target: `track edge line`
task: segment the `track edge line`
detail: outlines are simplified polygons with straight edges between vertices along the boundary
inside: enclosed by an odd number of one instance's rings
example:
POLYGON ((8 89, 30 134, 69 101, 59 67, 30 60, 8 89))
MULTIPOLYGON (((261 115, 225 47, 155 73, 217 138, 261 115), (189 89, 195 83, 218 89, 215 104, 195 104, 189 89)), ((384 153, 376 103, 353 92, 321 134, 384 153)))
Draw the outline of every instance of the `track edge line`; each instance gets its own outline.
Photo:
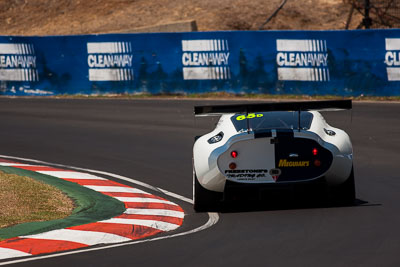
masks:
MULTIPOLYGON (((214 212, 208 212, 209 219, 206 223, 194 229, 184 232, 171 235, 164 236, 141 240, 131 241, 99 247, 78 250, 74 251, 64 252, 41 256, 28 256, 28 258, 22 258, 22 259, 0 262, 0 266, 5 265, 50 258, 81 253, 94 251, 131 245, 142 243, 155 241, 177 237, 192 234, 209 228, 214 225, 219 221, 219 217, 218 213, 214 212)), ((85 171, 105 175, 122 180, 124 180, 167 195, 169 196, 188 203, 193 204, 193 200, 175 193, 159 188, 137 180, 116 174, 95 170, 54 163, 32 159, 25 158, 5 155, 0 155, 0 157, 5 158, 25 161, 62 167, 77 170, 85 171)))

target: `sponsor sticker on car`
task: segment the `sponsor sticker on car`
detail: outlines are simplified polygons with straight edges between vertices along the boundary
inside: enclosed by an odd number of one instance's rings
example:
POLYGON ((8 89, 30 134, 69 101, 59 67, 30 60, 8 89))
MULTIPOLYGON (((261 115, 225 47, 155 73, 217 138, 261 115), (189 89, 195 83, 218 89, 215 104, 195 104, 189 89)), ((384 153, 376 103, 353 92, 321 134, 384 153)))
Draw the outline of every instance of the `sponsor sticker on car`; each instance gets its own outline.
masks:
POLYGON ((242 170, 225 170, 225 174, 227 178, 239 180, 253 180, 263 178, 265 178, 268 173, 268 170, 266 169, 244 169, 242 170))
POLYGON ((310 161, 289 161, 285 159, 280 159, 278 166, 279 167, 306 167, 310 166, 310 161))

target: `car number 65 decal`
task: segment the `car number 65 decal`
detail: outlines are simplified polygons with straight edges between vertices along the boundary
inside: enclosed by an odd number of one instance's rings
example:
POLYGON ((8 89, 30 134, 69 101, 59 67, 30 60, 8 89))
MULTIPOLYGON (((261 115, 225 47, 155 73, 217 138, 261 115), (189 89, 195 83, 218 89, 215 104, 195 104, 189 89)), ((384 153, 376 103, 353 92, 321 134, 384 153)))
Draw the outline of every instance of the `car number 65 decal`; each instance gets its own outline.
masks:
POLYGON ((246 116, 247 115, 241 115, 236 118, 236 120, 240 121, 246 119, 246 118, 248 119, 252 119, 257 117, 258 118, 263 117, 263 114, 259 114, 251 113, 246 116))

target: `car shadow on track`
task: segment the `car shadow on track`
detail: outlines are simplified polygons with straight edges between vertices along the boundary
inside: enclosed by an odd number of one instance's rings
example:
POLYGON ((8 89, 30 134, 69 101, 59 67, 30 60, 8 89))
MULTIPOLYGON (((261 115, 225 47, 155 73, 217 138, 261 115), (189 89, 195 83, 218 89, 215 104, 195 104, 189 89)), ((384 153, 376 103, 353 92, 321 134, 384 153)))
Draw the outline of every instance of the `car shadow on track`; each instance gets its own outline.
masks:
POLYGON ((382 204, 372 204, 367 201, 361 199, 357 199, 352 203, 339 203, 331 200, 321 199, 314 199, 310 198, 308 199, 264 199, 263 201, 245 200, 237 200, 225 202, 219 204, 214 211, 224 213, 250 212, 259 211, 291 210, 298 209, 310 209, 333 208, 345 208, 354 207, 375 206, 379 206, 382 204))

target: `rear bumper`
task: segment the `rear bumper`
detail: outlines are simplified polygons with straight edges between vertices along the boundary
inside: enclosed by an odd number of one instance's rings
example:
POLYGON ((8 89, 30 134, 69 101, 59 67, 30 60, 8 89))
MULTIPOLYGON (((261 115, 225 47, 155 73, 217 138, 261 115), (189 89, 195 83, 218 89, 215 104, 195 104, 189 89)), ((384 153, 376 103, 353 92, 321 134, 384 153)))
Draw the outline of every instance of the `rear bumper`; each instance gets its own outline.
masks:
POLYGON ((278 136, 279 142, 269 149, 259 145, 259 142, 270 144, 271 140, 270 136, 258 136, 255 139, 254 134, 239 135, 229 139, 222 145, 213 149, 208 146, 201 146, 209 149, 206 151, 198 149, 194 149, 194 158, 195 168, 198 180, 203 187, 211 191, 220 192, 225 192, 226 183, 233 183, 243 186, 269 188, 292 188, 313 183, 323 177, 326 182, 330 185, 337 185, 343 183, 349 176, 352 166, 352 150, 350 144, 341 146, 331 143, 325 142, 315 134, 307 132, 297 132, 289 134, 285 132, 278 132, 274 138, 278 136), (302 155, 304 151, 311 153, 311 147, 317 147, 320 155, 326 155, 321 158, 315 158, 311 155, 302 155), (270 175, 270 170, 277 168, 281 170, 282 174, 276 179, 270 175), (235 150, 239 152, 240 156, 233 160, 230 155, 230 150, 235 150), (323 161, 320 169, 310 167, 315 164, 316 159, 323 161), (229 165, 232 161, 237 164, 237 168, 233 171, 229 170, 229 165), (298 157, 292 159, 289 157, 292 152, 298 153, 298 157), (251 171, 252 177, 241 177, 251 171), (259 172, 268 173, 259 179, 259 172), (294 151, 292 144, 296 143, 299 147, 294 151), (265 155, 265 151, 272 151, 270 157, 265 155), (300 185, 286 185, 288 183, 298 184, 300 185), (238 145, 246 143, 245 142, 249 143, 240 147, 238 145), (279 152, 274 152, 276 147, 279 152), (300 163, 308 163, 301 166, 300 163), (297 164, 299 165, 290 165, 290 163, 297 164), (286 143, 290 145, 281 146, 286 143), (308 145, 302 146, 308 142, 308 145), (208 153, 209 157, 205 157, 208 153), (244 158, 244 161, 239 161, 244 158))
POLYGON ((260 183, 258 184, 240 183, 227 180, 225 184, 223 199, 226 201, 242 199, 249 200, 287 200, 293 197, 304 195, 308 197, 310 192, 319 195, 324 195, 327 191, 328 185, 324 176, 316 179, 307 181, 282 183, 260 183))

